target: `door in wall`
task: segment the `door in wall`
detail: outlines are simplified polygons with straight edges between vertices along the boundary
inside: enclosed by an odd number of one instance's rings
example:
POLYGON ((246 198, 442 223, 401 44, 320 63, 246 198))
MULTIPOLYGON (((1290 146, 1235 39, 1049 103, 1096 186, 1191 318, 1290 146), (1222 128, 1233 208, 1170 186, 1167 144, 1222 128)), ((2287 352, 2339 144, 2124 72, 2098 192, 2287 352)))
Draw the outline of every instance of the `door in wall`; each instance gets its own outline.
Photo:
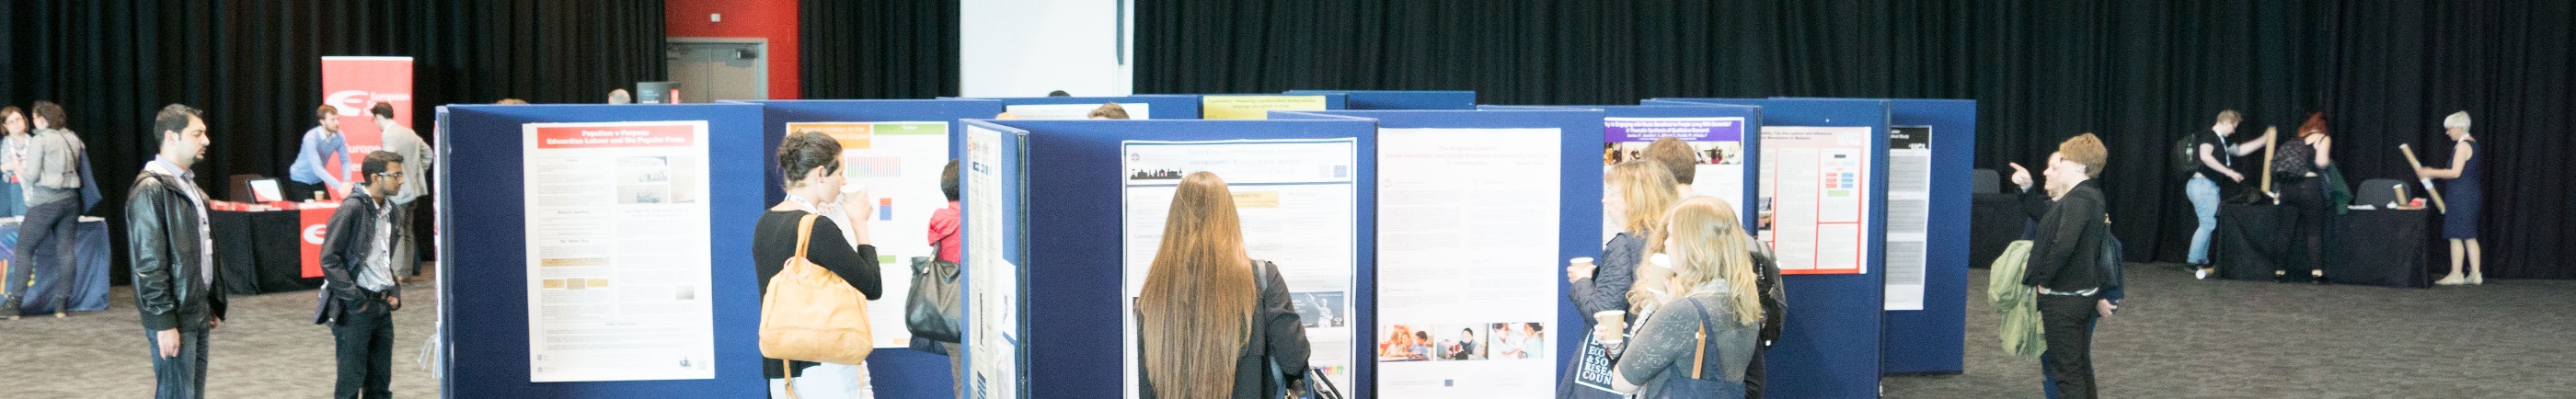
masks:
POLYGON ((758 38, 670 38, 667 65, 671 81, 678 84, 679 98, 682 103, 704 103, 723 100, 759 100, 768 99, 766 39, 758 38))

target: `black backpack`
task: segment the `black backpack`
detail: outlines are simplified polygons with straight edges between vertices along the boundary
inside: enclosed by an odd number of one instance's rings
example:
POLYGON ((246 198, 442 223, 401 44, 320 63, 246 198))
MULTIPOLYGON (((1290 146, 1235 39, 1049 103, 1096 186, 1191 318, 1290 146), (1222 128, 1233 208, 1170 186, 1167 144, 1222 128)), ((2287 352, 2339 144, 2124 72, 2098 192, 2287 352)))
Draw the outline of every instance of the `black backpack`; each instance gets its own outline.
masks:
POLYGON ((2197 152, 2197 135, 2185 135, 2177 140, 2172 151, 2171 166, 2174 173, 2187 177, 2198 170, 2200 162, 2197 152))

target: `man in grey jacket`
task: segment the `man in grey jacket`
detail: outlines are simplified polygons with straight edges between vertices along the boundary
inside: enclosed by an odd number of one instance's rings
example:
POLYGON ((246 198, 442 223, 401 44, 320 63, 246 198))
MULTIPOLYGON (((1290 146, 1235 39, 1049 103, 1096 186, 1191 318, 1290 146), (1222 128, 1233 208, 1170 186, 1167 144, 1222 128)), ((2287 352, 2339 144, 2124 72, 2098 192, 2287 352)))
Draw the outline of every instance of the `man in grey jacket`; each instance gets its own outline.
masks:
POLYGON ((413 224, 418 218, 415 201, 428 193, 429 180, 424 173, 434 160, 433 150, 413 129, 397 124, 392 104, 379 102, 372 107, 373 118, 381 133, 381 150, 399 155, 404 161, 401 170, 407 177, 395 193, 387 197, 391 202, 395 218, 393 227, 404 233, 394 247, 393 255, 396 277, 405 282, 410 281, 420 260, 417 242, 413 237, 413 224))
MULTIPOLYGON (((31 270, 40 267, 59 272, 69 271, 75 259, 75 241, 72 236, 82 209, 80 177, 78 163, 85 149, 81 139, 64 125, 65 111, 56 103, 40 100, 33 105, 35 131, 20 162, 26 190, 25 198, 30 207, 22 222, 18 241, 13 249, 21 261, 0 282, 8 291, 5 299, 0 299, 0 318, 16 319, 27 293, 23 292, 31 278, 31 270), (38 257, 40 247, 50 250, 51 257, 38 257)), ((50 286, 54 292, 56 318, 67 316, 68 283, 57 277, 50 286)))

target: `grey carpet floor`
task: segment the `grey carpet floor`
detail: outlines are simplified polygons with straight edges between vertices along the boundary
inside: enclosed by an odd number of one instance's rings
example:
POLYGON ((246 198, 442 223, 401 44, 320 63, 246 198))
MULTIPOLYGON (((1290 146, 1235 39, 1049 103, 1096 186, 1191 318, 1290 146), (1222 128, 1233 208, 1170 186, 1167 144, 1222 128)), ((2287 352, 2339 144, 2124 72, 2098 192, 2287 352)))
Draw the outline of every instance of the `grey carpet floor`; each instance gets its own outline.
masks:
MULTIPOLYGON (((67 319, 54 319, 50 314, 26 316, 16 321, 0 320, 0 398, 151 398, 154 384, 144 333, 137 317, 130 287, 113 287, 108 310, 73 314, 67 319)), ((230 297, 226 322, 210 333, 206 398, 330 398, 336 378, 335 346, 329 328, 310 323, 316 292, 308 291, 230 297)), ((405 306, 394 314, 396 328, 391 389, 398 397, 438 397, 438 383, 413 362, 434 326, 438 291, 432 283, 405 284, 405 306)))
MULTIPOLYGON (((2096 368, 2107 398, 2576 398, 2576 285, 2576 281, 2489 280, 2489 285, 2418 290, 2375 287, 2191 280, 2187 273, 2166 266, 2139 264, 2131 268, 2131 298, 2117 316, 2103 320, 2096 336, 2096 368)), ((152 384, 144 341, 127 288, 117 287, 108 311, 81 313, 60 321, 44 315, 0 323, 0 398, 148 398, 152 384)), ((307 291, 232 298, 232 318, 212 335, 209 398, 327 398, 335 375, 329 329, 308 323, 314 293, 307 291)), ((1889 377, 1883 382, 1888 398, 2015 398, 2040 396, 2036 361, 2003 355, 1995 336, 1995 316, 1984 303, 1986 272, 1971 270, 1964 372, 1960 375, 1889 377)), ((437 397, 437 382, 410 363, 432 327, 437 291, 429 283, 405 286, 415 303, 396 313, 395 392, 402 397, 437 397)))
MULTIPOLYGON (((2117 315, 2101 320, 2095 336, 2094 359, 2104 398, 2576 398, 2576 290, 2576 280, 2488 280, 2486 285, 2416 289, 2190 279, 2189 273, 2168 264, 2132 264, 2128 299, 2117 315)), ((2004 355, 1996 334, 1997 318, 1985 301, 1986 270, 1970 270, 1964 370, 1960 375, 1889 377, 1882 382, 1887 398, 1996 398, 2041 397, 2037 360, 2004 355)))

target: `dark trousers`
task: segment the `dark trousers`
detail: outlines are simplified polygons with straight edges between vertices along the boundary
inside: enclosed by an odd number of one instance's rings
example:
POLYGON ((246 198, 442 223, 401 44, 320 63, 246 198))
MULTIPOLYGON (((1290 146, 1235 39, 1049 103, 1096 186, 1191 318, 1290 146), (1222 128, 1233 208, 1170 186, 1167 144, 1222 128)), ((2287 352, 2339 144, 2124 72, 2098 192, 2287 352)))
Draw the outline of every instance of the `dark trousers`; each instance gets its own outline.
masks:
POLYGON ((332 328, 337 347, 338 375, 334 398, 390 398, 391 351, 394 344, 394 333, 389 305, 382 300, 370 298, 365 305, 348 305, 348 310, 332 328))
POLYGON ((178 330, 180 349, 175 357, 165 358, 160 350, 159 337, 156 331, 146 331, 148 350, 156 380, 155 397, 163 399, 184 398, 188 399, 201 398, 204 391, 206 372, 208 331, 202 328, 194 329, 183 328, 178 330))
MULTIPOLYGON (((2044 391, 2048 399, 2058 399, 2063 397, 2056 387, 2057 381, 2054 376, 2052 369, 2047 362, 2041 362, 2041 371, 2044 377, 2043 386, 2044 391)), ((2098 326, 2098 317, 2095 322, 2087 324, 2088 331, 2098 326)))
POLYGON ((1764 354, 1768 350, 1757 348, 1754 352, 1745 372, 1744 381, 1746 399, 1758 399, 1762 397, 1762 390, 1764 381, 1764 354))
POLYGON ((6 299, 0 299, 0 315, 17 315, 27 295, 33 269, 41 267, 54 272, 45 287, 50 289, 56 312, 68 311, 70 282, 69 275, 75 260, 76 230, 80 204, 80 198, 69 198, 31 207, 20 227, 19 238, 14 248, 18 261, 11 264, 4 280, 0 280, 0 289, 7 292, 6 299), (37 256, 45 253, 52 256, 37 256))
POLYGON ((2308 177, 2289 181, 2279 189, 2283 205, 2291 207, 2296 218, 2294 223, 2292 261, 2281 266, 2285 268, 2302 268, 2309 270, 2322 270, 2322 238, 2326 216, 2331 212, 2325 202, 2325 193, 2319 177, 2308 177))
POLYGON ((2095 296, 2039 295, 2037 306, 2042 319, 2044 339, 2048 348, 2042 357, 2062 397, 2088 399, 2097 397, 2094 375, 2090 357, 2091 325, 2098 316, 2095 296))

